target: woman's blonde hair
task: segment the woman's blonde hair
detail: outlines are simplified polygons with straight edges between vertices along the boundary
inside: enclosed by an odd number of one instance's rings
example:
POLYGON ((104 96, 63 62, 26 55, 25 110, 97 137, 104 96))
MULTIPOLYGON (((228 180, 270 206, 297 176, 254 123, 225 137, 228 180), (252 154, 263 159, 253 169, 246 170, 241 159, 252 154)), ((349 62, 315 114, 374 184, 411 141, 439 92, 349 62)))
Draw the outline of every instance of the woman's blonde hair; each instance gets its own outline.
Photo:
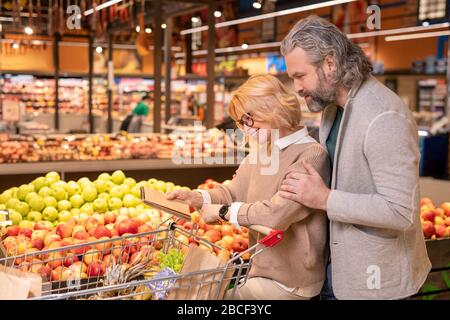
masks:
POLYGON ((234 92, 231 100, 228 106, 228 113, 235 121, 239 121, 244 114, 249 114, 257 120, 261 120, 269 122, 275 128, 283 128, 291 130, 297 130, 300 126, 301 116, 300 101, 295 92, 284 85, 274 76, 266 74, 260 75, 253 75, 242 85, 234 92))

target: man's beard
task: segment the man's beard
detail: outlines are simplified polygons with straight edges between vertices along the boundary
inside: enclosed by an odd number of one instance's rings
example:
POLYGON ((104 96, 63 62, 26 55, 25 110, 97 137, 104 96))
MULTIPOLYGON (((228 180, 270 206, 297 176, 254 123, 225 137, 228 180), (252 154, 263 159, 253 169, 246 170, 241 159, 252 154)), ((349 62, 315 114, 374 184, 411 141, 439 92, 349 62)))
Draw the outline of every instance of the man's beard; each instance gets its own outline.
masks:
POLYGON ((318 68, 316 70, 319 79, 317 89, 311 92, 304 91, 300 94, 302 97, 309 96, 307 103, 308 109, 312 112, 320 112, 324 110, 328 105, 335 103, 337 96, 336 88, 331 85, 329 80, 326 77, 322 69, 318 68))

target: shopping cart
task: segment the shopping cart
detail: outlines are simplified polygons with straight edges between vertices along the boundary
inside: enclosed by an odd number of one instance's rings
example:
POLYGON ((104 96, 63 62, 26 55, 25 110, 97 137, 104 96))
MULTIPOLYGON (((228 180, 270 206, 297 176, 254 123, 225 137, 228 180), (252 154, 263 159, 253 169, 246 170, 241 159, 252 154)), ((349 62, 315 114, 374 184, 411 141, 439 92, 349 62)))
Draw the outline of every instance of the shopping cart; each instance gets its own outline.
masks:
MULTIPOLYGON (((53 300, 82 299, 118 300, 131 299, 139 300, 160 299, 197 299, 206 299, 213 300, 226 298, 230 299, 234 297, 237 287, 245 284, 254 258, 268 247, 273 247, 283 239, 283 232, 255 225, 252 229, 266 236, 243 252, 236 254, 228 261, 218 267, 179 273, 174 273, 172 269, 165 269, 161 270, 148 279, 144 278, 147 270, 140 267, 150 264, 158 249, 165 253, 174 248, 182 250, 190 247, 180 235, 192 237, 196 243, 207 251, 220 250, 218 246, 178 226, 174 223, 170 223, 167 228, 137 235, 132 235, 121 238, 115 247, 108 247, 126 252, 130 250, 130 245, 137 245, 130 239, 146 237, 150 239, 146 243, 148 252, 139 262, 132 264, 136 269, 131 278, 119 283, 109 284, 106 278, 98 277, 92 277, 76 283, 68 278, 66 287, 59 282, 57 286, 45 291, 42 296, 33 299, 49 299, 53 300), (247 253, 251 253, 250 258, 246 260, 242 259, 247 253)), ((124 266, 124 261, 116 261, 109 264, 109 268, 120 268, 124 266)), ((99 241, 88 245, 104 245, 98 253, 108 249, 107 241, 99 241)), ((81 247, 77 246, 70 246, 63 250, 72 250, 81 247)), ((43 254, 56 253, 57 248, 43 254)), ((93 252, 87 252, 83 255, 91 254, 93 252)), ((15 257, 16 262, 20 256, 15 257)))

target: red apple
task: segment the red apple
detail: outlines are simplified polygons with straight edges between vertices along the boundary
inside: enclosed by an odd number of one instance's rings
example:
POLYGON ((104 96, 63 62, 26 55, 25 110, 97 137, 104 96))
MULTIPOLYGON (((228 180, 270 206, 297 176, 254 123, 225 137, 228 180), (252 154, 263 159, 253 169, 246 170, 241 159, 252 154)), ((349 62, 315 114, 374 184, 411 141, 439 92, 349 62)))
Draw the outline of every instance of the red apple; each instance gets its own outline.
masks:
POLYGON ((73 228, 74 227, 70 224, 66 223, 62 223, 58 225, 56 229, 56 234, 57 234, 62 238, 67 238, 72 236, 73 228))
POLYGON ((77 261, 70 265, 69 269, 76 275, 77 274, 86 273, 87 271, 87 265, 80 261, 77 261))
POLYGON ((441 208, 437 208, 433 210, 435 214, 435 217, 439 217, 444 218, 446 217, 445 211, 441 208))
POLYGON ((62 275, 63 271, 67 270, 67 268, 62 266, 58 266, 56 267, 55 267, 52 273, 52 281, 61 281, 62 279, 62 275))
POLYGON ((136 234, 138 231, 138 226, 136 222, 130 219, 129 219, 121 222, 118 227, 118 231, 120 236, 124 235, 125 233, 136 234))
POLYGON ((441 207, 444 211, 446 216, 449 217, 450 217, 450 202, 445 202, 441 204, 440 209, 441 207))
POLYGON ((41 266, 37 271, 38 274, 45 280, 51 280, 52 274, 52 269, 48 266, 41 266))
POLYGON ((31 236, 31 238, 32 240, 37 239, 45 240, 45 238, 48 232, 47 230, 34 230, 31 236))
POLYGON ((100 260, 100 256, 97 250, 91 249, 84 254, 83 260, 85 264, 89 266, 91 264, 100 260))
POLYGON ((49 230, 53 228, 49 225, 52 224, 46 221, 37 221, 34 226, 34 230, 49 230))
POLYGON ((49 262, 47 264, 50 268, 54 269, 60 266, 62 266, 64 257, 62 255, 60 252, 53 252, 55 253, 50 253, 48 259, 44 259, 49 262))
POLYGON ((184 219, 180 219, 175 223, 178 225, 182 226, 188 221, 184 219))
POLYGON ((449 235, 449 233, 446 227, 447 226, 441 225, 435 225, 435 233, 437 238, 441 238, 448 237, 449 235))
POLYGON ((215 242, 220 240, 221 238, 221 236, 220 231, 216 230, 217 229, 213 229, 205 232, 204 237, 205 238, 209 238, 207 239, 211 242, 215 242))
POLYGON ((228 224, 225 224, 221 226, 221 233, 222 237, 227 236, 232 236, 234 234, 234 230, 233 226, 228 224))
POLYGON ((31 238, 33 231, 32 229, 26 228, 20 228, 19 234, 17 235, 22 235, 28 238, 31 238))
POLYGON ((87 243, 87 240, 85 239, 75 239, 74 241, 74 245, 80 245, 70 251, 76 255, 81 255, 85 253, 92 248, 88 245, 82 245, 87 243))
POLYGON ((45 237, 44 242, 45 246, 49 246, 52 243, 56 241, 60 241, 61 239, 62 238, 58 235, 53 233, 47 233, 47 235, 45 237))
POLYGON ((94 262, 90 265, 88 267, 87 273, 89 277, 98 277, 103 275, 105 271, 106 267, 105 266, 102 262, 98 261, 97 261, 95 262, 94 262))
POLYGON ((232 250, 235 252, 241 252, 247 250, 248 246, 244 241, 243 239, 239 238, 235 238, 232 244, 232 250))
POLYGON ((183 226, 184 229, 187 230, 192 230, 193 228, 193 223, 191 221, 187 221, 183 226))
POLYGON ((94 232, 93 236, 98 239, 102 238, 103 237, 111 238, 111 232, 109 229, 102 225, 99 225, 94 231, 94 232))
POLYGON ((65 258, 63 262, 64 266, 67 267, 71 266, 74 263, 79 261, 79 260, 78 256, 74 255, 73 253, 69 253, 65 258))
POLYGON ((117 229, 113 229, 112 231, 111 229, 111 237, 116 237, 114 236, 118 237, 119 235, 119 231, 118 233, 117 229))
POLYGON ((152 227, 146 224, 142 224, 144 225, 139 226, 138 231, 139 235, 141 233, 145 233, 150 232, 154 229, 152 227))
POLYGON ((425 206, 423 205, 433 204, 432 200, 429 198, 423 197, 425 198, 421 198, 420 201, 420 207, 425 206))
POLYGON ((124 215, 129 217, 130 213, 128 208, 127 207, 123 207, 119 209, 118 212, 119 215, 124 215))
POLYGON ((429 210, 431 211, 427 211, 422 214, 422 219, 423 217, 424 221, 427 221, 434 222, 435 215, 434 211, 429 210))
POLYGON ((32 239, 31 241, 31 245, 34 249, 35 248, 39 250, 42 250, 44 248, 44 244, 45 245, 43 240, 38 238, 34 239, 32 239))
POLYGON ((112 244, 109 237, 102 237, 98 239, 101 240, 105 241, 105 242, 97 244, 95 247, 102 255, 109 254, 112 246, 112 244))
POLYGON ((104 214, 104 220, 106 225, 109 224, 113 224, 116 220, 116 214, 113 212, 109 211, 104 214))
POLYGON ((445 224, 448 226, 450 226, 450 216, 448 217, 446 217, 445 220, 445 224))
POLYGON ((20 230, 21 229, 17 226, 9 226, 6 230, 6 235, 9 236, 17 236, 19 234, 20 230))
POLYGON ((85 231, 80 231, 82 230, 78 231, 73 234, 73 238, 75 239, 82 240, 87 240, 89 236, 89 233, 85 231))
POLYGON ((92 217, 88 217, 90 218, 87 218, 84 224, 85 228, 89 231, 91 229, 96 228, 100 225, 98 220, 92 217))

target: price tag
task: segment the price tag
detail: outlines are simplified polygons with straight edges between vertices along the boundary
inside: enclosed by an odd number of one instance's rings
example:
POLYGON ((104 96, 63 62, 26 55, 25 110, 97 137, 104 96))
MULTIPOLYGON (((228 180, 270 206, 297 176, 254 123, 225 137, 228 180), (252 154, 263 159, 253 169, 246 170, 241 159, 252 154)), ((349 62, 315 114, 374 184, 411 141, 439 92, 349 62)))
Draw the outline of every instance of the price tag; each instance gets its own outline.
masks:
POLYGON ((3 115, 3 120, 5 121, 9 121, 13 122, 21 120, 20 119, 20 107, 19 100, 17 99, 11 100, 13 99, 8 99, 3 102, 3 111, 2 109, 3 115))

